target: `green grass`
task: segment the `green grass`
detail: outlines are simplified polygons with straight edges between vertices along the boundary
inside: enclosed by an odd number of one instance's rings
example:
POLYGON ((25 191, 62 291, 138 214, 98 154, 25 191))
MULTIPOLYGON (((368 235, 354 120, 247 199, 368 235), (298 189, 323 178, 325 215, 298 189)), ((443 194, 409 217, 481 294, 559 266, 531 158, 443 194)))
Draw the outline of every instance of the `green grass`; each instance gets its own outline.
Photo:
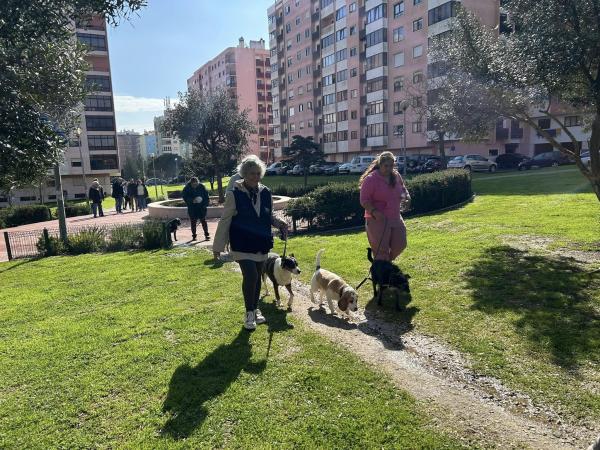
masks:
POLYGON ((216 270, 208 263, 209 253, 175 250, 52 258, 0 264, 0 448, 295 448, 460 448, 458 442, 430 428, 422 406, 389 383, 382 374, 367 367, 348 352, 326 342, 299 324, 291 329, 284 312, 267 305, 262 307, 270 326, 261 326, 253 335, 241 330, 243 304, 240 295, 240 275, 225 269, 216 270))
MULTIPOLYGON (((390 320, 405 320, 411 316, 417 331, 438 336, 469 356, 477 370, 493 376, 570 416, 598 423, 600 418, 600 275, 588 273, 599 266, 600 260, 584 269, 572 260, 528 247, 544 240, 549 249, 556 251, 568 249, 600 251, 600 206, 585 179, 571 168, 561 168, 491 176, 475 174, 474 189, 479 195, 474 202, 455 211, 407 220, 409 247, 397 262, 411 277, 412 302, 407 316, 394 314, 391 304, 384 306, 390 320)), ((338 273, 355 286, 369 273, 365 250, 368 245, 364 231, 342 233, 304 236, 292 239, 287 247, 301 262, 304 281, 309 281, 317 249, 326 248, 321 265, 338 273)), ((371 286, 367 284, 360 292, 363 307, 372 297, 371 286)))

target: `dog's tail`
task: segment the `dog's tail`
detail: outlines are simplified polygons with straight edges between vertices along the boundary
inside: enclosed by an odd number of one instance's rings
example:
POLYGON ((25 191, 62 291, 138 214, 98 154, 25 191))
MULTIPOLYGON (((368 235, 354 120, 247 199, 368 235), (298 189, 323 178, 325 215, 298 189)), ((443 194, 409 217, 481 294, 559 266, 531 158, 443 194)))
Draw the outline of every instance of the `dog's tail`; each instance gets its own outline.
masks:
POLYGON ((316 257, 315 271, 319 270, 321 267, 321 256, 325 249, 322 249, 318 251, 316 257))
POLYGON ((374 261, 372 254, 372 250, 371 248, 367 248, 367 253, 368 259, 372 264, 374 261))

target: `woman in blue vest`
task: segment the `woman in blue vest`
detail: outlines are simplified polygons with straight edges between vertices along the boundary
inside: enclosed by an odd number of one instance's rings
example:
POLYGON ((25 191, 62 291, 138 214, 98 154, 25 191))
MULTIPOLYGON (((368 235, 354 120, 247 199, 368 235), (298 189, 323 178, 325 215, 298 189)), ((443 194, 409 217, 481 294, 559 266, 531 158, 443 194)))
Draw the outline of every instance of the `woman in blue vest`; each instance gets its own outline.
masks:
POLYGON ((254 330, 257 324, 266 323, 265 319, 258 308, 261 286, 261 275, 263 266, 273 245, 272 227, 278 228, 285 239, 287 235, 288 228, 286 223, 273 216, 271 191, 260 183, 266 169, 264 163, 257 157, 253 155, 245 158, 238 167, 238 172, 242 178, 235 183, 232 193, 226 196, 224 210, 216 231, 213 247, 214 257, 218 258, 229 242, 233 259, 239 263, 243 276, 242 289, 246 310, 244 327, 249 330, 254 330))

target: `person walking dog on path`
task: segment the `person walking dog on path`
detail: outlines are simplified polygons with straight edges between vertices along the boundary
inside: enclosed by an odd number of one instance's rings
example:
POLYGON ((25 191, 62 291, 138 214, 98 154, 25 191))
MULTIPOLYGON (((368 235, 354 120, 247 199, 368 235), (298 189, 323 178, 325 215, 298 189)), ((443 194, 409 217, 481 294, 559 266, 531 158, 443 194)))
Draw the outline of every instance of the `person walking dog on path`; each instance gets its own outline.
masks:
POLYGON ((198 178, 192 177, 188 183, 185 186, 182 193, 183 199, 186 203, 191 224, 192 236, 192 240, 196 241, 197 235, 197 222, 200 221, 204 232, 205 239, 209 241, 210 237, 206 220, 207 208, 209 204, 209 195, 204 185, 199 182, 198 178))
POLYGON ((113 181, 112 188, 112 196, 115 200, 116 211, 118 215, 122 213, 122 209, 124 196, 123 181, 121 178, 118 178, 113 181))
POLYGON ((94 218, 98 217, 98 212, 101 217, 105 216, 104 215, 102 207, 102 202, 104 198, 103 194, 103 190, 98 181, 96 180, 92 182, 92 183, 88 193, 88 196, 91 202, 91 205, 94 218))
POLYGON ((407 246, 407 235, 405 223, 401 215, 401 211, 408 209, 411 199, 408 191, 401 176, 395 168, 395 156, 390 152, 384 152, 373 162, 360 179, 360 205, 365 209, 366 229, 368 240, 376 260, 392 261, 402 253, 407 246))
POLYGON ((227 195, 222 216, 219 222, 215 236, 213 247, 213 255, 217 260, 229 241, 232 257, 240 266, 243 278, 242 285, 242 291, 246 308, 244 327, 249 330, 254 330, 257 324, 265 323, 266 320, 258 308, 261 286, 261 273, 269 252, 273 247, 272 227, 278 228, 282 235, 283 239, 287 239, 288 227, 286 223, 274 217, 272 196, 270 190, 259 182, 265 174, 266 166, 255 154, 245 158, 238 167, 238 172, 243 178, 236 182, 233 191, 227 195))

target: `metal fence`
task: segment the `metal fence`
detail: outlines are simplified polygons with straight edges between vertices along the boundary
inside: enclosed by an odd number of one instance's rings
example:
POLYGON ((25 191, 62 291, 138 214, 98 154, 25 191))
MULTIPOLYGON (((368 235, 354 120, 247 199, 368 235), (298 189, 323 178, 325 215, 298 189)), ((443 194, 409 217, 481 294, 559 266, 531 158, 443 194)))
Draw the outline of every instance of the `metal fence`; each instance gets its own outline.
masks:
MULTIPOLYGON (((9 260, 23 258, 36 257, 41 255, 38 249, 38 243, 43 237, 46 231, 50 237, 59 237, 59 228, 45 228, 40 230, 4 232, 4 242, 6 246, 6 250, 9 260)), ((113 229, 125 226, 133 226, 143 228, 144 223, 134 222, 129 223, 122 223, 106 225, 68 226, 68 234, 77 234, 83 231, 94 229, 99 229, 105 232, 106 239, 110 238, 110 234, 113 229)))

